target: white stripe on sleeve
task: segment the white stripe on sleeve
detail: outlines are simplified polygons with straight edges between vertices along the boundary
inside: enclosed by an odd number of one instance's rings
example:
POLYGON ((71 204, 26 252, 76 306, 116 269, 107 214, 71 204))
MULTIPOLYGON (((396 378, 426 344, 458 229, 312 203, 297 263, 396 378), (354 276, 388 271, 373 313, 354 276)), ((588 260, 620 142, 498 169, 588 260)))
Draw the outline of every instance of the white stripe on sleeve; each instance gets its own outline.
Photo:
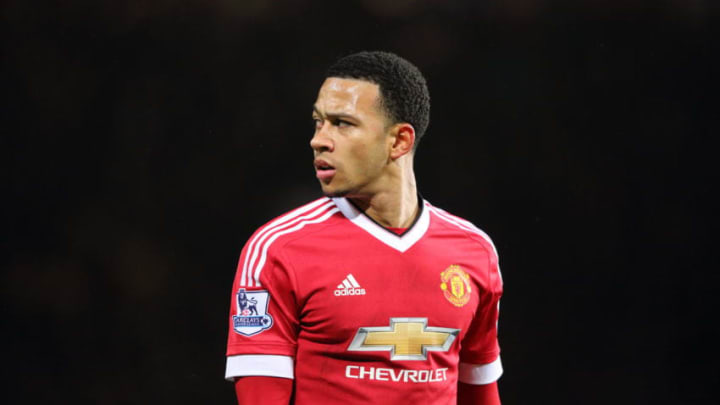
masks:
POLYGON ((502 364, 499 355, 496 360, 488 364, 478 365, 465 363, 461 362, 459 365, 459 369, 458 380, 464 383, 476 385, 483 385, 493 383, 499 379, 503 372, 502 364))
POLYGON ((233 381, 235 377, 252 376, 267 376, 294 379, 294 365, 293 358, 289 356, 275 355, 236 355, 227 357, 225 380, 233 381))

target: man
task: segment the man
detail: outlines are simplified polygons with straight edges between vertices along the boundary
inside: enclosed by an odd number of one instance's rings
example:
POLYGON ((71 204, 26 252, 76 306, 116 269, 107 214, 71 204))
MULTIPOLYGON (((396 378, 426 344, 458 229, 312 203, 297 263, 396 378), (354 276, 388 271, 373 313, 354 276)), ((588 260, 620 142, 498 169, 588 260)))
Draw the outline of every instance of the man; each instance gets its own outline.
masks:
POLYGON ((257 230, 242 251, 233 288, 230 321, 226 378, 234 381, 239 404, 456 404, 500 404, 496 382, 502 372, 496 335, 499 299, 503 289, 496 252, 488 236, 470 223, 435 207, 418 197, 413 169, 414 151, 429 122, 430 101, 425 79, 416 67, 396 55, 383 52, 362 52, 339 59, 329 70, 313 108, 314 134, 311 140, 316 174, 325 197, 287 213, 257 230), (239 309, 239 299, 256 299, 258 314, 243 314, 239 309))

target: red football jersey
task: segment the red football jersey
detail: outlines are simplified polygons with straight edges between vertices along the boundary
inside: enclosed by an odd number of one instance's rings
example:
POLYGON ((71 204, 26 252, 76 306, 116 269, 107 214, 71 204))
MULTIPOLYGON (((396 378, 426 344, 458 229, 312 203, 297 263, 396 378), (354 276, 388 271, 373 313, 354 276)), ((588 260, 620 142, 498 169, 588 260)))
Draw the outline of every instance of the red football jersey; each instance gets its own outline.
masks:
POLYGON ((273 376, 295 379, 295 404, 369 403, 374 404, 455 404, 458 380, 469 384, 486 384, 496 381, 502 373, 497 340, 497 323, 502 284, 496 251, 488 236, 469 222, 422 201, 418 219, 400 236, 380 226, 344 198, 322 198, 275 219, 256 231, 243 248, 233 288, 229 325, 226 378, 245 376, 273 376))

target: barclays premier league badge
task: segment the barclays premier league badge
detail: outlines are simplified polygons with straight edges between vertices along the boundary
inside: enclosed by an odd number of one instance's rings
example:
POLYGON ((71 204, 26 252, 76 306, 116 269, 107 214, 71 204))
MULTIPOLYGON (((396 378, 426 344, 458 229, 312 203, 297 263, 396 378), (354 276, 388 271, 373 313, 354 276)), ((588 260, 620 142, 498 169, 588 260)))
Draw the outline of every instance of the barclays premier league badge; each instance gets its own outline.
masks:
POLYGON ((267 313, 270 297, 268 291, 264 290, 254 291, 247 291, 242 287, 237 294, 237 315, 233 315, 233 327, 236 333, 246 336, 252 336, 270 328, 273 324, 273 317, 267 313))

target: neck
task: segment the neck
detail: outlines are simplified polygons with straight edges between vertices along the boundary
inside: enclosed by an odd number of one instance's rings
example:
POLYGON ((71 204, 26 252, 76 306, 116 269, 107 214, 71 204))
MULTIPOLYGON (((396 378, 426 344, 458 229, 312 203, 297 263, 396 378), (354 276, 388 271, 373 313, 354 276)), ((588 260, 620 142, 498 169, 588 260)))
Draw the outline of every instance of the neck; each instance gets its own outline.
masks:
POLYGON ((407 228, 412 224, 419 212, 419 203, 417 195, 417 188, 414 173, 412 167, 412 156, 404 156, 396 161, 397 169, 390 177, 389 186, 369 196, 353 196, 348 198, 367 215, 382 226, 396 228, 407 228))

